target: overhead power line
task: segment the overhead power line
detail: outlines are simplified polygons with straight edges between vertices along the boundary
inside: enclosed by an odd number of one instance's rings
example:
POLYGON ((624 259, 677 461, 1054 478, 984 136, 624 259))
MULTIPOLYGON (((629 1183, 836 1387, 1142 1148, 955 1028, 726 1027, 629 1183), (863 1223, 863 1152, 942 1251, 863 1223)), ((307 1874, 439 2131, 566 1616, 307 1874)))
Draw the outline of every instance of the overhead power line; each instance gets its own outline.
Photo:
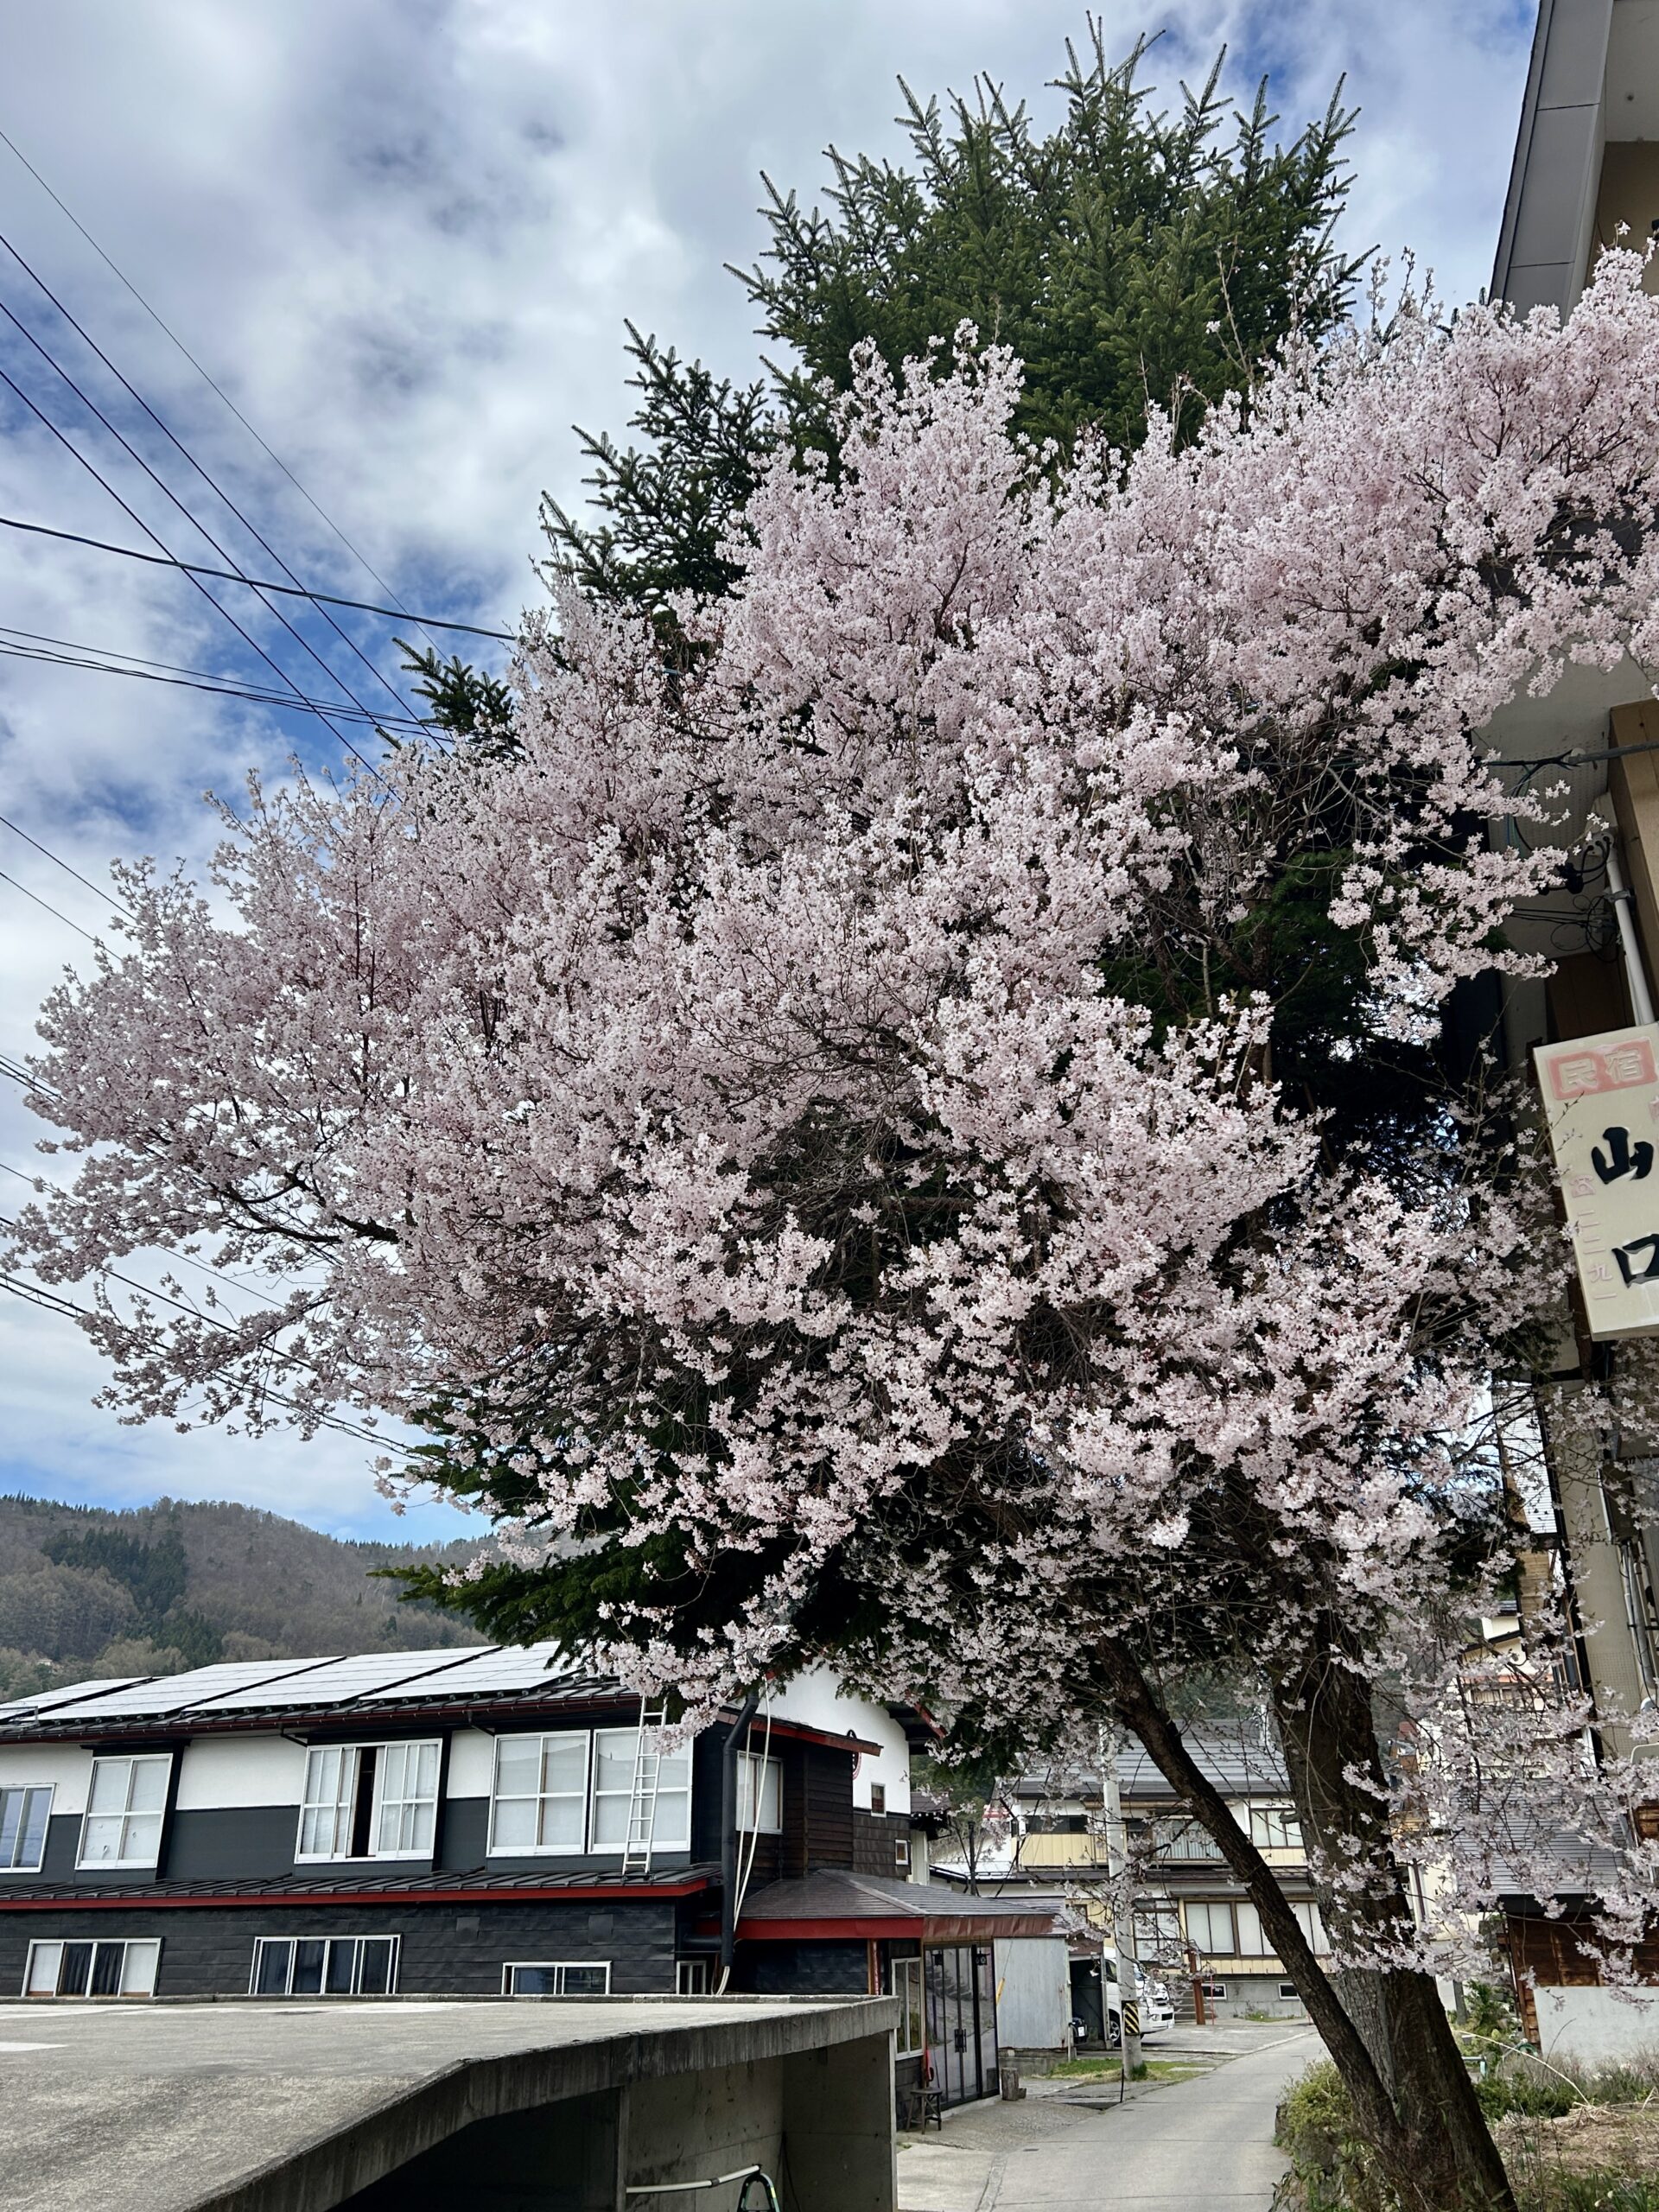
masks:
MULTIPOLYGON (((229 1286, 273 1307, 280 1307, 283 1302, 230 1273, 195 1259, 190 1255, 169 1250, 164 1254, 168 1264, 182 1264, 217 1283, 229 1286)), ((46 1179, 32 1175, 0 1159, 0 1171, 25 1184, 38 1193, 40 1185, 46 1179)), ((48 1185, 48 1190, 59 1187, 48 1185)))
POLYGON ((81 884, 130 918, 136 918, 130 907, 117 895, 96 885, 51 849, 42 843, 10 818, 0 813, 0 825, 4 827, 81 884))
POLYGON ((0 882, 9 885, 61 923, 69 927, 91 943, 98 943, 94 935, 16 880, 0 870, 0 882))
POLYGON ((168 554, 152 553, 12 517, 0 515, 0 526, 80 545, 138 562, 175 569, 189 575, 225 581, 261 592, 304 599, 321 606, 337 607, 407 621, 423 628, 438 628, 507 643, 516 642, 512 632, 438 617, 409 615, 402 610, 296 586, 250 578, 237 572, 187 562, 168 554))
MULTIPOLYGON (((0 312, 181 517, 224 560, 232 558, 227 549, 191 511, 32 330, 2 298, 0 312)), ((91 460, 9 376, 0 370, 2 378, 139 526, 152 544, 171 556, 172 549, 114 489, 91 460)), ((298 695, 300 688, 292 677, 206 588, 193 577, 195 588, 224 620, 229 624, 287 689, 298 695)), ((354 705, 365 712, 362 702, 282 610, 261 601, 290 637, 354 705)), ((349 751, 379 779, 379 771, 325 715, 321 717, 349 751)))
MULTIPOLYGON (((162 417, 4 233, 0 232, 0 244, 50 304, 110 372, 163 436, 234 517, 292 584, 299 584, 297 575, 224 488, 162 417)), ((404 712, 410 709, 410 701, 367 656, 353 637, 325 608, 322 619, 404 712)), ((210 537, 209 540, 221 554, 226 550, 210 537)))
POLYGON ((218 397, 268 458, 393 603, 398 616, 422 628, 467 626, 437 623, 410 614, 398 601, 397 594, 261 435, 232 400, 75 215, 8 134, 0 130, 0 140, 34 179, 70 224, 218 397))
MULTIPOLYGON (((168 564, 184 569, 188 565, 177 560, 156 531, 149 526, 86 454, 82 453, 55 422, 3 369, 0 367, 0 384, 3 384, 65 449, 92 477, 156 547, 160 547, 168 564)), ((224 606, 193 575, 191 580, 202 597, 289 690, 298 693, 298 685, 224 606)), ((334 731, 340 742, 378 782, 385 783, 379 771, 340 730, 334 731)))
POLYGON ((312 715, 332 723, 335 719, 369 728, 429 733, 432 724, 408 714, 382 715, 366 708, 319 702, 301 692, 296 696, 240 683, 210 671, 196 671, 158 662, 143 663, 141 657, 119 654, 113 658, 99 657, 97 649, 0 626, 0 655, 34 661, 42 664, 125 677, 244 700, 285 710, 312 715))

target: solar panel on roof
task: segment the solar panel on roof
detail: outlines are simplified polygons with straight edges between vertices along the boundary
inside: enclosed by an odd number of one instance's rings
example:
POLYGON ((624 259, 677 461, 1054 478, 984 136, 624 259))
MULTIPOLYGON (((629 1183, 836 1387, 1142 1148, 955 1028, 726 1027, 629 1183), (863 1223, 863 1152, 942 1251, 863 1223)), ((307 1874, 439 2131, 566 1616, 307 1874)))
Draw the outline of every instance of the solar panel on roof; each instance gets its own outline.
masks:
MULTIPOLYGON (((579 1670, 556 1643, 547 1642, 531 1646, 488 1648, 467 1654, 455 1665, 444 1669, 440 1687, 446 1698, 529 1689, 547 1686, 579 1670)), ((391 1685, 366 1694, 365 1701, 381 1702, 419 1694, 422 1683, 391 1685)))
POLYGON ((181 1712, 249 1688, 270 1688, 303 1671, 308 1662, 291 1659, 220 1663, 166 1678, 135 1682, 106 1694, 78 1699, 55 1710, 53 1718, 66 1719, 158 1717, 181 1712))
POLYGON ((66 1685, 28 1697, 0 1704, 0 1720, 20 1718, 45 1712, 59 1706, 76 1703, 85 1699, 137 1683, 146 1678, 128 1676, 85 1681, 71 1686, 66 1685))
POLYGON ((463 1654, 452 1649, 444 1650, 357 1655, 312 1665, 293 1682, 254 1683, 210 1699, 200 1708, 202 1712, 218 1713, 266 1708, 345 1704, 394 1684, 440 1674, 463 1654))

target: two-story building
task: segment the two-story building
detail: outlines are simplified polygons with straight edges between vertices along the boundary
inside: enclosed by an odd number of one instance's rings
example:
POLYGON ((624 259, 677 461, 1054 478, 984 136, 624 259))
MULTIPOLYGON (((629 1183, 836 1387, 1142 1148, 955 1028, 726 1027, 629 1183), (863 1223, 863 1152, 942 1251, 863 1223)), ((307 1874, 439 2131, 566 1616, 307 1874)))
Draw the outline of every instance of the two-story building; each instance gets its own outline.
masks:
MULTIPOLYGON (((1012 1777, 1000 1786, 1008 1821, 1007 1844, 990 1849, 980 1871, 981 1884, 998 1894, 1044 1902, 1072 1919, 1074 2012, 1092 2033, 1110 2032, 1102 1979, 1111 1971, 1111 1870, 1127 1857, 1134 1893, 1134 1952, 1144 1972, 1166 1984, 1178 2012, 1211 2018, 1252 2014, 1301 2018, 1301 2004, 1262 1930, 1258 1912, 1223 1862, 1218 1848, 1137 1743, 1122 1745, 1110 1765, 1058 1764, 1012 1777)), ((1329 1949, 1281 1758, 1255 1721, 1187 1732, 1187 1745, 1238 1821, 1273 1865, 1316 1954, 1329 1949)))
POLYGON ((910 1879, 909 1738, 926 1731, 921 1715, 851 1697, 814 1674, 691 1736, 661 1731, 634 1694, 539 1646, 222 1664, 168 1678, 84 1684, 0 1706, 0 1991, 43 1997, 217 1995, 278 1999, 415 1994, 587 1996, 631 1993, 894 1993, 904 1999, 900 2082, 940 2082, 956 2100, 990 2093, 996 2078, 993 1945, 1030 1927, 1029 1913, 968 1904, 948 1889, 910 1879))
MULTIPOLYGON (((1592 1382, 1617 1396, 1629 1344, 1659 1329, 1659 1218, 1641 1148, 1659 1124, 1659 1027, 1654 1018, 1659 963, 1659 717, 1651 671, 1626 660, 1610 669, 1571 666, 1547 693, 1514 700, 1485 733, 1517 780, 1531 790, 1565 786, 1547 836, 1572 855, 1567 880, 1511 929, 1516 942, 1554 963, 1548 977, 1493 981, 1491 1027, 1511 1070, 1531 1074, 1555 1152, 1580 1281, 1540 1389, 1503 1385, 1518 1505, 1532 1520, 1535 1548, 1520 1577, 1516 1663, 1533 1665, 1527 1624, 1545 1608, 1564 1607, 1572 1634, 1562 1671, 1593 1700, 1592 1756, 1654 1756, 1643 1725, 1659 1694, 1659 1439, 1616 1414, 1599 1427, 1551 1416, 1562 1395, 1592 1382), (1618 1131, 1633 1148, 1628 1163, 1605 1148, 1618 1131)), ((1653 0, 1541 0, 1491 290, 1521 313, 1543 307, 1570 315, 1601 252, 1618 245, 1643 249, 1659 238, 1659 8, 1653 0)), ((1560 1885, 1548 1899, 1519 1891, 1506 1899, 1510 1948, 1524 2014, 1545 2042, 1567 2050, 1584 2023, 1586 2055, 1605 2056, 1611 2042, 1651 2042, 1659 1998, 1647 2009, 1605 1992, 1570 1923, 1592 1901, 1583 1839, 1562 1838, 1560 1885)), ((1659 1766, 1652 1800, 1636 1817, 1659 1832, 1659 1766)), ((1659 1979, 1659 1947, 1649 1942, 1638 1955, 1648 1976, 1659 1979)), ((1659 260, 1643 283, 1659 292, 1659 260)))

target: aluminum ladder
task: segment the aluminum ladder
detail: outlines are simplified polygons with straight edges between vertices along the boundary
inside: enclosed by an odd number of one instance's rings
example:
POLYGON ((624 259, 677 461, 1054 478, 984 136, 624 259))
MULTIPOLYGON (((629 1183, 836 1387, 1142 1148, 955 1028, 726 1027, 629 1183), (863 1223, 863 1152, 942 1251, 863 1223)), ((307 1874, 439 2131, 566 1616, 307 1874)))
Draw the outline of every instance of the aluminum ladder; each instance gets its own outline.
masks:
POLYGON ((661 1760, 660 1732, 665 1724, 665 1707, 661 1698, 649 1704, 642 1698, 630 1797, 629 1815, 622 1862, 623 1874, 648 1872, 651 1866, 656 1806, 661 1760))

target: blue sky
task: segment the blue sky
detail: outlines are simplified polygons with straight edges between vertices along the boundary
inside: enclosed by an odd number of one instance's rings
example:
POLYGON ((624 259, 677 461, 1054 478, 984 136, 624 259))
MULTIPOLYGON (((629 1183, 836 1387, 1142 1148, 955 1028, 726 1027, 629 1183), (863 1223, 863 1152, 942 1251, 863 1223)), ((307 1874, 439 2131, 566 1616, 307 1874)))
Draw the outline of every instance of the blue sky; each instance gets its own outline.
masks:
MULTIPOLYGON (((0 0, 0 126, 407 607, 503 626, 533 597, 538 494, 578 504, 582 464, 571 423, 620 432, 626 417, 625 316, 741 378, 756 365, 750 309, 721 264, 756 254, 760 170, 809 196, 823 178, 822 148, 896 152, 895 76, 925 94, 988 72, 1041 110, 1083 9, 1027 0, 620 0, 603 8, 514 0, 0 0)), ((218 558, 168 490, 245 566, 269 575, 273 564, 24 273, 27 262, 291 568, 314 587, 378 600, 381 588, 3 145, 0 248, 0 302, 67 369, 113 426, 103 429, 15 324, 0 315, 0 367, 41 413, 0 384, 0 513, 137 545, 147 527, 185 558, 218 558)), ((1162 31, 1150 74, 1172 92, 1228 43, 1235 91, 1270 70, 1274 103, 1292 130, 1323 107, 1338 75, 1360 110, 1348 242, 1417 253, 1455 302, 1488 279, 1535 11, 1514 0, 1334 0, 1291 10, 1236 0, 1107 1, 1108 44, 1162 31)), ((0 653, 0 810, 98 883, 112 855, 150 852, 198 869, 213 836, 203 791, 234 794, 248 770, 339 759, 340 738, 313 717, 0 653)), ((0 1489, 126 1505, 167 1495, 243 1498, 346 1535, 385 1532, 391 1520, 353 1443, 124 1427, 90 1403, 102 1376, 71 1323, 0 1298, 0 1489)), ((0 529, 0 646, 45 638, 280 687, 281 679, 181 577, 0 529)), ((108 914, 99 898, 0 828, 0 1052, 28 1049, 35 1006, 108 914)), ((243 592, 223 595, 257 645, 308 696, 390 709, 382 681, 315 616, 289 613, 297 639, 243 592)), ((11 1085, 0 1083, 0 1163, 27 1168, 36 1131, 11 1085)), ((391 626, 340 615, 364 658, 396 683, 391 626)), ((448 1535, 460 1518, 436 1505, 410 1513, 407 1530, 448 1535)))

